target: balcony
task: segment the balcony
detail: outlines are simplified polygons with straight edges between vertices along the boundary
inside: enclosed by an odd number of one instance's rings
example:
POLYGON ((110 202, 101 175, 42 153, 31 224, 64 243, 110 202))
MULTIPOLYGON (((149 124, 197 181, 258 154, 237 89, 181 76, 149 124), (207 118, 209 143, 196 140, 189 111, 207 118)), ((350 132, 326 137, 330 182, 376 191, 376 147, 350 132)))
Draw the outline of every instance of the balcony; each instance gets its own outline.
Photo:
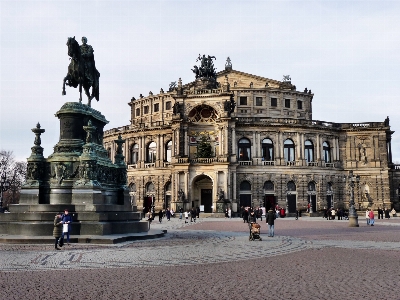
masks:
POLYGON ((144 166, 146 168, 154 168, 155 167, 155 163, 145 163, 144 166))
POLYGON ((128 164, 127 168, 130 169, 137 169, 138 167, 138 165, 136 164, 128 164))
POLYGON ((300 161, 286 161, 285 164, 286 162, 286 166, 298 166, 299 162, 300 161))
POLYGON ((252 161, 239 161, 239 165, 244 166, 251 166, 252 165, 252 161))
POLYGON ((312 167, 318 167, 318 162, 307 162, 307 166, 312 167))
POLYGON ((275 161, 262 161, 262 165, 267 166, 275 166, 275 161))
POLYGON ((325 163, 325 167, 330 168, 334 168, 335 167, 335 163, 325 163))

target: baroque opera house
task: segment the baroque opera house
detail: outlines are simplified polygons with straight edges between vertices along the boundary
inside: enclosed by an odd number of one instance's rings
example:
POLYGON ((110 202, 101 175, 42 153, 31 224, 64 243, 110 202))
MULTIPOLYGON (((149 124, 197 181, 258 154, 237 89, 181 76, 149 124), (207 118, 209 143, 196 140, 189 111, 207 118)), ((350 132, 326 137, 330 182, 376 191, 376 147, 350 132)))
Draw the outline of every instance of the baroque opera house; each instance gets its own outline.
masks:
POLYGON ((189 83, 171 83, 169 89, 130 99, 131 123, 125 126, 108 130, 104 133, 104 145, 111 159, 115 156, 117 145, 115 141, 120 135, 125 142, 123 151, 127 168, 128 183, 132 205, 145 211, 155 205, 155 210, 170 208, 174 210, 198 207, 205 213, 222 213, 228 206, 236 213, 243 207, 280 206, 290 213, 310 207, 311 212, 317 212, 325 208, 349 208, 352 173, 358 180, 353 182, 354 207, 358 210, 385 208, 400 210, 399 197, 400 169, 392 163, 391 144, 391 131, 388 117, 381 122, 339 123, 315 120, 312 114, 313 93, 307 89, 300 91, 292 84, 289 76, 284 76, 282 82, 234 70, 228 57, 223 71, 215 72, 213 57, 203 55, 200 66, 194 68, 195 80, 189 83))

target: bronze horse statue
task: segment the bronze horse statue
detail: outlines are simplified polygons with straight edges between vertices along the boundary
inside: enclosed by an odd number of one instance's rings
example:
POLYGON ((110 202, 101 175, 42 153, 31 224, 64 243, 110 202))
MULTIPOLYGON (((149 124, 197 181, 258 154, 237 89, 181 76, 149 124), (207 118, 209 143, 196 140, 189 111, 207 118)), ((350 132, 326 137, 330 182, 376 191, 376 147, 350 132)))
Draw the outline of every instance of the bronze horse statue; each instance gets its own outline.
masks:
POLYGON ((88 98, 88 106, 91 107, 91 101, 94 97, 99 102, 99 80, 100 74, 95 67, 95 64, 93 54, 93 50, 90 45, 86 45, 86 38, 82 38, 82 40, 85 40, 84 45, 80 46, 73 36, 73 38, 69 37, 67 41, 68 51, 71 61, 68 67, 68 72, 66 76, 63 81, 63 88, 62 95, 66 95, 65 86, 66 84, 75 88, 79 86, 79 91, 80 95, 79 102, 82 103, 82 86, 88 98), (88 53, 82 53, 81 47, 86 47, 83 49, 89 49, 88 53), (92 93, 90 96, 89 89, 92 88, 92 93))

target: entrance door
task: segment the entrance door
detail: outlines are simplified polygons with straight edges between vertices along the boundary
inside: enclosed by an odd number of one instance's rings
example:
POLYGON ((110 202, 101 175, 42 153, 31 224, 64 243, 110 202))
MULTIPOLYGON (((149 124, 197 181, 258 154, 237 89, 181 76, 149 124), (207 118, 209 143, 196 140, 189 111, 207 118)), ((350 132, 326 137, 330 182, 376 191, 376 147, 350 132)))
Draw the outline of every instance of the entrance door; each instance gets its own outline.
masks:
POLYGON ((291 195, 287 195, 288 203, 288 212, 291 213, 295 213, 296 211, 296 195, 294 194, 289 194, 291 195))
POLYGON ((312 210, 313 212, 317 212, 316 197, 316 195, 311 195, 311 204, 312 210))
POLYGON ((332 207, 332 195, 327 195, 327 209, 328 209, 332 207))
POLYGON ((272 208, 274 211, 275 207, 275 196, 272 194, 267 194, 266 196, 265 194, 264 201, 264 206, 266 210, 267 211, 272 208))
POLYGON ((240 207, 251 207, 251 194, 240 194, 240 207))
POLYGON ((201 205, 204 205, 204 212, 207 213, 212 213, 212 189, 201 189, 201 205))
POLYGON ((171 199, 171 195, 166 195, 165 198, 165 205, 164 209, 170 208, 170 205, 169 207, 171 199))

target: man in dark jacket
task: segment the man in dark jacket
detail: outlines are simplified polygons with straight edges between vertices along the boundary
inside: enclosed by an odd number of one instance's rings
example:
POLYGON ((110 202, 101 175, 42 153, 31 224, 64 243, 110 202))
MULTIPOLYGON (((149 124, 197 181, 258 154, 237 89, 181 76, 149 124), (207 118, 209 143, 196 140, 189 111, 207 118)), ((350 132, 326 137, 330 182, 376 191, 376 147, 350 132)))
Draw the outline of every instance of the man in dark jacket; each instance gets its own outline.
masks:
POLYGON ((275 212, 271 209, 270 209, 267 214, 266 219, 266 223, 268 224, 269 228, 269 237, 273 237, 274 235, 274 222, 276 218, 276 216, 275 212))

